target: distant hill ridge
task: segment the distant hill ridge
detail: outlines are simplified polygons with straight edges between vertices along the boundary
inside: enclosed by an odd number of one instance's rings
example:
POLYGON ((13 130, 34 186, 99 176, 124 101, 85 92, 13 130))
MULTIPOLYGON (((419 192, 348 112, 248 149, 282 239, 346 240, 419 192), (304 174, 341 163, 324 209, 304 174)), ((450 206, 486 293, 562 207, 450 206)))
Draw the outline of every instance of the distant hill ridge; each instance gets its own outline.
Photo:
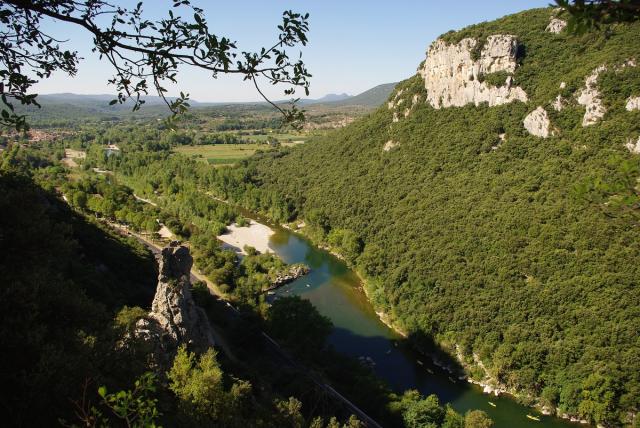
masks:
MULTIPOLYGON (((340 94, 329 94, 317 99, 303 99, 299 102, 304 105, 323 104, 337 106, 361 106, 376 107, 385 102, 396 83, 379 85, 355 96, 344 93, 340 94)), ((128 102, 123 105, 117 104, 113 106, 108 106, 110 101, 117 98, 116 95, 100 94, 52 93, 54 94, 42 94, 38 95, 38 101, 45 106, 57 104, 74 104, 77 106, 84 106, 100 110, 112 111, 124 108, 129 110, 131 103, 128 102)), ((216 106, 229 104, 238 105, 255 105, 264 104, 264 102, 201 102, 190 98, 189 102, 192 107, 199 107, 216 106)), ((161 97, 155 96, 146 96, 142 98, 145 102, 145 106, 161 106, 165 104, 161 97)), ((168 96, 169 100, 175 99, 168 96)))
POLYGON ((328 104, 336 106, 360 106, 377 107, 383 104, 391 94, 398 82, 381 84, 359 94, 348 98, 327 103, 328 104))
POLYGON ((352 96, 346 93, 341 93, 343 94, 328 94, 320 98, 316 99, 302 100, 303 102, 310 103, 322 103, 339 101, 351 98, 352 96))

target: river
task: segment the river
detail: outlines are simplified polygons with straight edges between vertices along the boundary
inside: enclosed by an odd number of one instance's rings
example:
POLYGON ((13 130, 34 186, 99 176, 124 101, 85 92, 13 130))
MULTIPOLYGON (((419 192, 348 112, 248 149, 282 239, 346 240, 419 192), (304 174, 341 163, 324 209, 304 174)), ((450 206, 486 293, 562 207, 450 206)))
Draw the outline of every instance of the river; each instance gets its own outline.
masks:
POLYGON ((509 396, 497 397, 483 393, 481 387, 460 380, 452 379, 448 373, 437 367, 426 357, 419 354, 406 345, 401 336, 383 323, 378 317, 363 291, 359 277, 340 260, 327 252, 319 249, 305 238, 286 229, 273 225, 264 218, 248 212, 242 212, 247 217, 254 218, 263 223, 267 223, 277 232, 270 238, 269 247, 287 263, 304 263, 312 269, 309 274, 277 290, 276 296, 298 295, 311 301, 320 313, 330 318, 335 326, 329 340, 336 350, 354 357, 370 357, 376 365, 372 367, 377 376, 383 379, 398 393, 408 389, 418 389, 423 395, 436 394, 442 403, 448 403, 461 414, 473 408, 483 410, 493 419, 495 428, 529 427, 534 428, 564 428, 582 426, 556 417, 545 416, 533 409, 521 405, 509 396), (527 418, 527 414, 539 417, 541 421, 534 421, 527 418))

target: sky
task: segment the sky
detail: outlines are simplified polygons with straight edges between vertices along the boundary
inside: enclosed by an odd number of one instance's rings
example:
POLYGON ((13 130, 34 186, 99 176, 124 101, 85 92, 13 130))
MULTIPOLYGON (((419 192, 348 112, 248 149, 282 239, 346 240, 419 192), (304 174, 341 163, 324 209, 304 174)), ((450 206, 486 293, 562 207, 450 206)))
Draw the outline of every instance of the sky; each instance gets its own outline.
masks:
MULTIPOLYGON (((319 98, 329 93, 345 93, 355 95, 380 84, 400 81, 414 74, 430 43, 445 32, 531 8, 548 6, 552 0, 459 0, 455 1, 417 0, 395 0, 391 1, 369 0, 280 0, 204 1, 192 0, 193 4, 204 9, 211 32, 235 40, 240 50, 254 50, 274 43, 283 11, 288 10, 310 14, 309 44, 293 52, 301 51, 303 59, 311 75, 310 98, 319 98)), ((41 26, 47 32, 66 40, 65 48, 77 51, 83 59, 74 78, 59 72, 35 85, 34 91, 41 94, 69 92, 81 94, 113 94, 116 90, 107 83, 113 72, 109 63, 91 52, 92 38, 86 31, 72 24, 47 21, 41 26)), ((203 102, 234 102, 255 101, 261 99, 252 85, 235 76, 219 75, 216 80, 202 70, 180 69, 179 86, 170 88, 170 96, 182 91, 188 93, 192 99, 203 102)), ((167 16, 171 0, 145 0, 143 8, 148 19, 158 19, 167 16)), ((283 88, 267 86, 264 91, 271 99, 284 99, 283 88)), ((138 1, 116 0, 112 2, 133 8, 138 1)))

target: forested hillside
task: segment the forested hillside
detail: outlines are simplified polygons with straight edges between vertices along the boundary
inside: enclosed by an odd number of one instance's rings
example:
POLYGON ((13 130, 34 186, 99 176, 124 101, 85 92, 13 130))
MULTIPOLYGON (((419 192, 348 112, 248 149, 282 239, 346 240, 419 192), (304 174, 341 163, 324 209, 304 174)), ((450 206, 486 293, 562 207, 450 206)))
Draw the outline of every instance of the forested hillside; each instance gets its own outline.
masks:
POLYGON ((339 354, 326 344, 333 325, 307 301, 296 298, 282 298, 267 307, 262 289, 270 284, 272 274, 287 266, 276 255, 251 252, 240 261, 233 251, 223 250, 216 237, 229 221, 244 221, 231 206, 215 201, 204 190, 221 178, 213 167, 169 152, 163 144, 143 145, 159 135, 128 129, 106 131, 111 138, 121 137, 122 155, 107 155, 101 143, 84 141, 90 152, 73 167, 60 162, 64 152, 60 143, 10 144, 0 155, 0 236, 3 309, 1 319, 0 340, 3 344, 1 380, 5 421, 12 426, 48 426, 60 423, 66 426, 235 426, 358 428, 364 425, 341 403, 317 385, 327 381, 384 426, 418 426, 425 423, 449 428, 486 426, 492 422, 483 411, 468 411, 464 417, 434 396, 423 397, 415 390, 396 395, 356 360, 339 354), (231 310, 228 302, 212 296, 204 283, 191 284, 195 303, 205 310, 222 346, 197 355, 192 352, 193 343, 182 343, 168 367, 159 367, 149 343, 139 333, 138 321, 152 319, 149 309, 156 288, 157 266, 146 246, 132 236, 142 234, 160 245, 159 221, 187 242, 201 272, 230 298, 238 309, 231 310), (265 345, 261 329, 268 331, 291 356, 284 360, 265 345), (124 182, 158 199, 158 205, 142 201, 124 182), (110 171, 90 168, 95 164, 117 170, 117 175, 110 171))
POLYGON ((481 102, 455 106, 455 99, 444 97, 430 104, 422 72, 397 85, 386 106, 342 130, 299 147, 255 156, 214 184, 214 192, 284 222, 305 220, 304 232, 318 242, 333 246, 364 274, 374 303, 411 335, 426 333, 455 354, 457 349, 463 355, 472 376, 520 392, 521 398, 599 423, 628 424, 640 406, 640 348, 638 327, 640 319, 640 246, 635 179, 639 174, 639 161, 632 144, 640 134, 640 111, 624 106, 640 94, 640 44, 640 23, 623 24, 578 35, 545 30, 555 11, 540 8, 443 35, 444 48, 471 36, 476 41, 471 60, 482 60, 480 49, 494 34, 510 34, 518 41, 512 70, 473 75, 489 88, 524 91, 527 99, 504 103, 481 102), (531 135, 522 122, 539 106, 545 111, 541 126, 548 134, 531 135), (581 95, 597 86, 599 103, 581 95), (588 119, 584 112, 597 109, 603 114, 588 119), (435 109, 434 105, 450 102, 454 106, 435 109))

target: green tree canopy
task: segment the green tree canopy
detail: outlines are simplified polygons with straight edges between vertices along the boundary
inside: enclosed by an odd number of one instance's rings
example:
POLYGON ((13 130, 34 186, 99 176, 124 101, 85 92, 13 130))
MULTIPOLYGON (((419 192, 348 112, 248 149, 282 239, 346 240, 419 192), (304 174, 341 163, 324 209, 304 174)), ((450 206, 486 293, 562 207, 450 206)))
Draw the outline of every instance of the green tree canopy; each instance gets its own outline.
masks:
POLYGON ((292 351, 298 356, 311 359, 324 347, 326 339, 331 332, 332 325, 329 319, 319 314, 315 307, 308 301, 297 296, 278 298, 270 308, 268 314, 268 320, 269 330, 292 351))

